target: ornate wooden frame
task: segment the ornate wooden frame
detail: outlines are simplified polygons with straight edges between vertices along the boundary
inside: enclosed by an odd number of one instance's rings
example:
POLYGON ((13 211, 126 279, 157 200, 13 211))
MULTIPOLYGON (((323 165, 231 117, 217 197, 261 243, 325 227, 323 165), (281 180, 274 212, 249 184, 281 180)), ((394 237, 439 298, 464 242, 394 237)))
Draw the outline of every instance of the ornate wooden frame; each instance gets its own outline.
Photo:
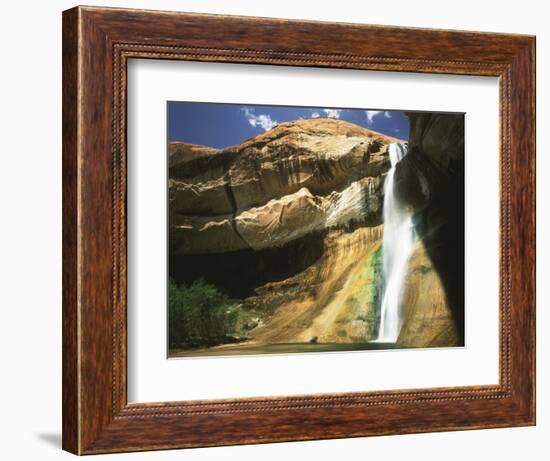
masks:
POLYGON ((528 425, 535 424, 535 37, 529 36, 347 24, 86 7, 79 7, 63 12, 63 449, 83 454, 284 441, 528 425), (129 404, 126 398, 126 224, 125 219, 126 63, 131 58, 207 61, 498 76, 500 83, 500 156, 501 164, 500 227, 500 380, 499 385, 271 398, 129 404))

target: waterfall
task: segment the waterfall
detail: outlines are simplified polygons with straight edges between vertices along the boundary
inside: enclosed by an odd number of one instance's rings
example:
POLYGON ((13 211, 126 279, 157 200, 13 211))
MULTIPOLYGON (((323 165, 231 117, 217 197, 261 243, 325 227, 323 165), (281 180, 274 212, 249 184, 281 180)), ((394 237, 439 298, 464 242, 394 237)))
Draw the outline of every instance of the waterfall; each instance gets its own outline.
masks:
POLYGON ((379 331, 376 342, 396 343, 399 335, 402 322, 400 310, 400 306, 403 288, 408 267, 408 262, 415 243, 416 237, 411 214, 403 207, 398 198, 394 186, 394 177, 396 165, 408 152, 408 145, 404 143, 391 143, 389 149, 391 168, 386 177, 384 186, 383 221, 384 226, 383 243, 383 272, 385 284, 382 298, 379 331))

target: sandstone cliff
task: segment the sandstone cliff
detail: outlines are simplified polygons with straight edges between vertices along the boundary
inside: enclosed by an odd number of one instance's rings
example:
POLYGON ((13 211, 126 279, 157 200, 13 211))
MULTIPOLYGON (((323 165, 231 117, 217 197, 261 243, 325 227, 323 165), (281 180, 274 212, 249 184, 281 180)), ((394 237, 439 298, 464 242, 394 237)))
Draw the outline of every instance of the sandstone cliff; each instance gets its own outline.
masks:
POLYGON ((401 197, 415 213, 416 229, 423 244, 411 259, 404 303, 405 324, 398 341, 401 345, 414 346, 447 346, 464 344, 464 125, 464 114, 445 114, 409 113, 410 126, 409 153, 398 165, 399 189, 401 197), (418 277, 418 269, 426 274, 422 277, 418 277), (422 324, 431 326, 422 328, 422 324))
POLYGON ((175 252, 183 254, 219 253, 251 248, 257 250, 282 246, 309 233, 347 224, 362 215, 361 220, 379 221, 382 182, 380 177, 388 168, 386 145, 394 139, 343 121, 319 118, 283 123, 267 132, 228 149, 218 150, 181 143, 171 143, 169 152, 171 241, 175 252))

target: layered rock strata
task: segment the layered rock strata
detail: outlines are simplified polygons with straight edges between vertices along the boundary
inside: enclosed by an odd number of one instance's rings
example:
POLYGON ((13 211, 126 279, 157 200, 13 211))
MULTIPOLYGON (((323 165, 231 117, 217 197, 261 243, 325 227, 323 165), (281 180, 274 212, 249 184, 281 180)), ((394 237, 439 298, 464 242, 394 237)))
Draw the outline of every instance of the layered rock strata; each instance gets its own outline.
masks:
POLYGON ((221 253, 249 248, 256 250, 281 246, 312 232, 346 225, 355 220, 376 222, 380 219, 382 176, 388 168, 387 145, 393 139, 349 123, 331 119, 310 119, 284 123, 263 134, 224 150, 217 150, 181 143, 170 143, 170 242, 175 253, 188 254, 221 253))

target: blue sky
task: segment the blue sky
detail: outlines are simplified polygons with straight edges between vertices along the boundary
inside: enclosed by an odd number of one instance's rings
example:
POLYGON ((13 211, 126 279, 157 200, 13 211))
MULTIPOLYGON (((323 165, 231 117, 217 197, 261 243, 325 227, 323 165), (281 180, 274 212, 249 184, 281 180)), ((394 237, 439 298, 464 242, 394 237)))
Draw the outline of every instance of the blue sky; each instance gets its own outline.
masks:
POLYGON ((311 107, 252 105, 211 103, 181 102, 169 101, 168 106, 168 141, 181 141, 219 148, 227 147, 241 142, 246 139, 266 131, 280 123, 301 118, 322 117, 330 117, 344 120, 392 136, 407 140, 409 135, 409 124, 408 119, 403 111, 311 107))

